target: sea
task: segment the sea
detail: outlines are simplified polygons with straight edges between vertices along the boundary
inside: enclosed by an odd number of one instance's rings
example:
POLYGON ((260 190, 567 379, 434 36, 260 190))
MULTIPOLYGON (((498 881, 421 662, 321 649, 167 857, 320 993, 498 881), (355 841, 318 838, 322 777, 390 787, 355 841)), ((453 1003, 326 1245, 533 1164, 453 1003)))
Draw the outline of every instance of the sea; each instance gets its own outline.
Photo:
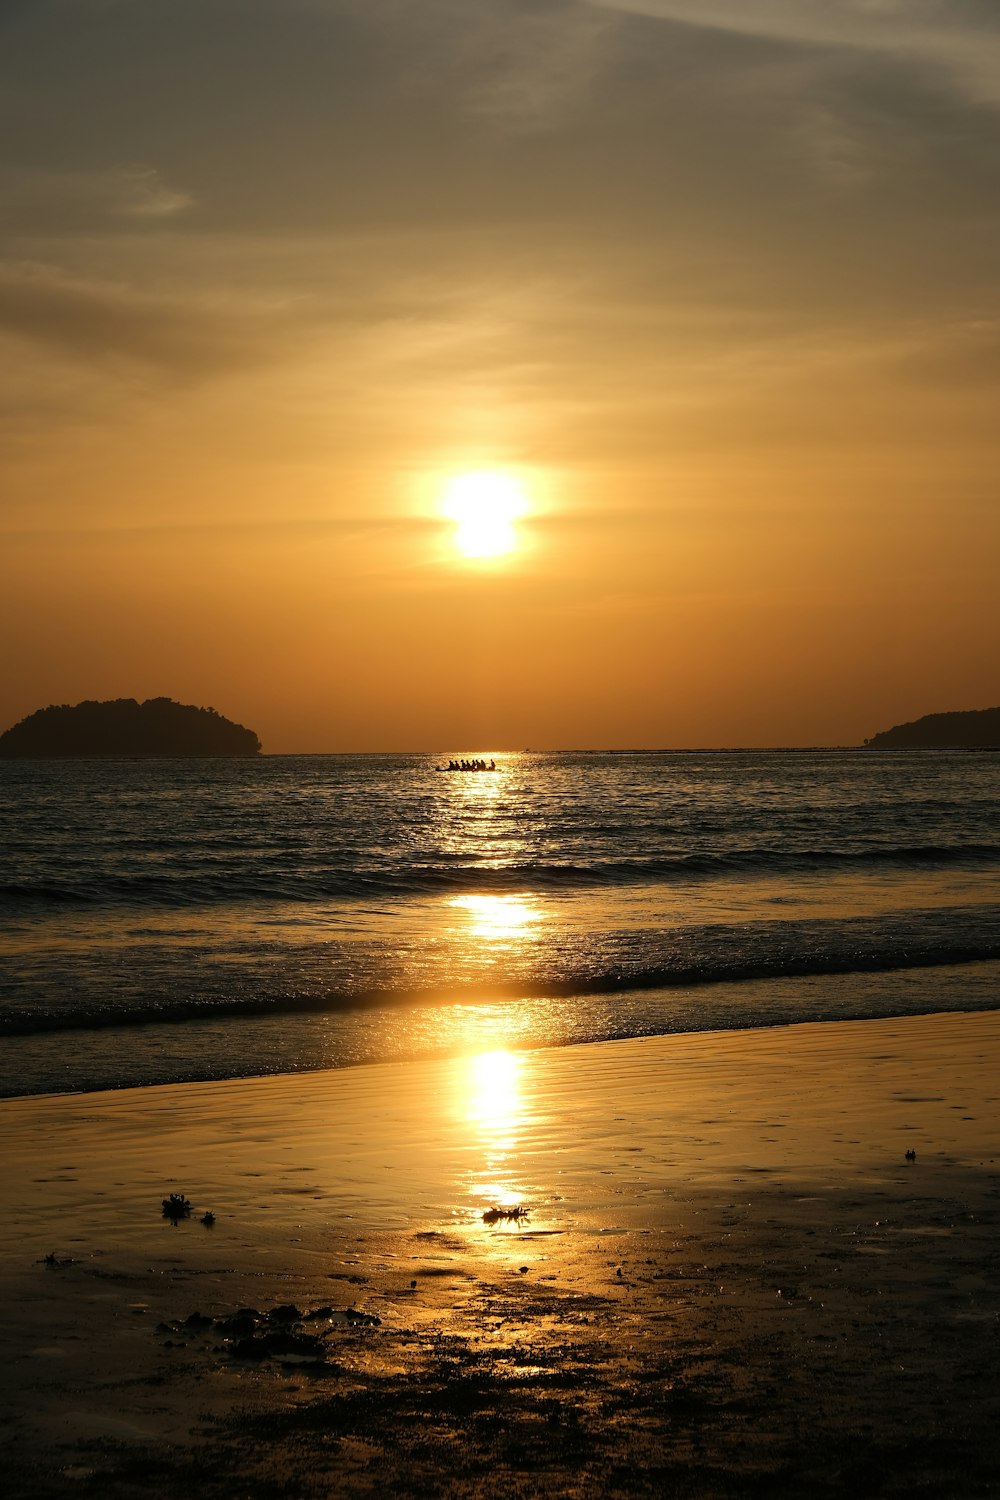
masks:
POLYGON ((1000 753, 854 751, 509 753, 483 749, 430 754, 267 756, 254 759, 0 761, 0 1095, 105 1089, 358 1066, 380 1061, 596 1042, 636 1036, 1000 1007, 1000 753), (452 773, 438 767, 473 756, 496 760, 497 771, 452 773))

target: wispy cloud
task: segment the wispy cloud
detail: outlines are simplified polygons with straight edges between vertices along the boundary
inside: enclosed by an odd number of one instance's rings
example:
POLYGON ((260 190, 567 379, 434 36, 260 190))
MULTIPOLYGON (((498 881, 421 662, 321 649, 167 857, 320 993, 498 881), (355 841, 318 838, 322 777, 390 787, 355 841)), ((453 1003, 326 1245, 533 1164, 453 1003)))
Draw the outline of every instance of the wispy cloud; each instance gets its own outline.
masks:
POLYGON ((898 370, 906 377, 920 384, 948 391, 958 399, 965 399, 988 390, 993 400, 1000 383, 1000 322, 996 319, 981 319, 950 327, 934 328, 912 342, 898 358, 898 370))
POLYGON ((334 25, 351 16, 359 33, 378 34, 383 38, 377 50, 381 62, 402 67, 392 88, 400 94, 410 93, 417 78, 441 91, 471 118, 489 121, 504 131, 542 131, 564 122, 587 100, 590 84, 601 74, 621 18, 583 0, 491 0, 487 3, 472 3, 468 0, 381 0, 376 9, 369 0, 294 0, 295 7, 334 25))
POLYGON ((466 96, 470 109, 509 129, 536 130, 556 125, 572 115, 587 98, 590 87, 606 63, 615 23, 607 13, 559 0, 544 4, 482 9, 476 24, 467 28, 462 48, 468 63, 470 82, 466 96))
POLYGON ((22 168, 0 164, 0 218, 16 225, 22 234, 34 228, 48 229, 57 224, 72 233, 85 228, 105 227, 121 221, 171 221, 193 207, 194 196, 166 182, 156 167, 142 164, 114 165, 99 169, 60 170, 49 168, 22 168))
POLYGON ((274 329, 262 315, 255 318, 245 310, 211 305, 202 299, 156 297, 123 285, 75 279, 52 267, 30 264, 0 264, 0 332, 44 345, 68 357, 86 360, 128 360, 177 376, 198 377, 241 366, 273 342, 274 329))
POLYGON ((115 191, 112 200, 117 205, 117 211, 128 216, 157 219, 171 218, 193 206, 194 200, 191 195, 168 186, 153 168, 145 167, 118 168, 111 175, 115 191))
POLYGON ((986 0, 588 0, 601 9, 639 15, 745 35, 823 47, 849 48, 893 55, 949 72, 977 96, 1000 104, 1000 8, 986 0))

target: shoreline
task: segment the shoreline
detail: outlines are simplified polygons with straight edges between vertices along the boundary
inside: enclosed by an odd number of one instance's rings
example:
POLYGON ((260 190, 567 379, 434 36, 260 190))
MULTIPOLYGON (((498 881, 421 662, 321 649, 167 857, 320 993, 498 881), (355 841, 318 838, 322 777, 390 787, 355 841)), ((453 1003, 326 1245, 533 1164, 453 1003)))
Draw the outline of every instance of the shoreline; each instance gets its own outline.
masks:
POLYGON ((443 998, 337 1009, 305 1008, 197 1015, 118 1027, 111 1021, 100 1027, 5 1034, 0 1100, 41 1099, 149 1088, 246 1081, 261 1077, 295 1077, 381 1065, 422 1065, 497 1046, 531 1051, 659 1037, 716 1036, 801 1025, 862 1023, 936 1014, 986 1013, 1000 1008, 1000 959, 993 957, 899 968, 719 980, 701 984, 497 999, 494 992, 472 999, 443 998), (942 1006, 941 995, 957 988, 956 1003, 942 1006), (754 1024, 734 1025, 741 1010, 755 1018, 754 1024), (270 1068, 262 1073, 255 1064, 262 1054, 269 1058, 270 1068), (72 1043, 69 1058, 55 1051, 72 1043), (22 1079, 21 1091, 13 1091, 13 1080, 22 1079), (57 1086, 40 1085, 43 1076, 57 1086))
POLYGON ((678 1494, 987 1494, 998 1464, 995 1237, 1000 1218, 1000 1011, 943 1014, 663 1036, 533 1051, 83 1094, 3 1099, 10 1209, 0 1223, 0 1269, 10 1324, 0 1439, 16 1496, 180 1494, 359 1495, 386 1485, 403 1494, 678 1494), (192 1217, 172 1227, 158 1205, 173 1190, 192 1199, 192 1217), (483 1223, 487 1208, 527 1206, 525 1218, 483 1223), (252 1309, 241 1339, 225 1331, 239 1309, 252 1309), (282 1305, 313 1319, 273 1320, 282 1305))

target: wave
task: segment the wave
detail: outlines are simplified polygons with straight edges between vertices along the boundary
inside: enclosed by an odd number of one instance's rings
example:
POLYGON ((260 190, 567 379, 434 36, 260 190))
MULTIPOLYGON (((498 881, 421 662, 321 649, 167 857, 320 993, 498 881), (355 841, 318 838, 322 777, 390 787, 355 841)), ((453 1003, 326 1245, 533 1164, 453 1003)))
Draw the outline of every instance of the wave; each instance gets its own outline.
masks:
POLYGON ((544 892, 641 883, 666 883, 737 875, 745 877, 874 868, 919 869, 962 867, 981 868, 1000 865, 1000 844, 978 842, 948 844, 874 845, 840 848, 760 847, 579 862, 456 863, 463 856, 445 855, 438 864, 301 872, 270 869, 266 860, 255 873, 243 865, 215 873, 180 870, 150 874, 80 872, 78 878, 0 881, 0 911, 17 912, 30 908, 110 905, 179 907, 265 901, 304 902, 483 892, 500 894, 528 891, 544 892))
POLYGON ((615 966, 602 970, 536 976, 533 981, 462 981, 446 985, 395 986, 363 985, 310 993, 284 992, 218 995, 202 998, 169 996, 132 1002, 127 1006, 77 1005, 72 1009, 37 1012, 18 1011, 0 1017, 0 1035, 19 1036, 202 1021, 218 1022, 240 1017, 335 1013, 372 1008, 441 1003, 468 1004, 514 999, 585 997, 651 990, 687 989, 764 980, 897 972, 1000 961, 1000 937, 936 942, 923 946, 890 944, 842 951, 792 952, 778 943, 771 950, 698 961, 615 966))

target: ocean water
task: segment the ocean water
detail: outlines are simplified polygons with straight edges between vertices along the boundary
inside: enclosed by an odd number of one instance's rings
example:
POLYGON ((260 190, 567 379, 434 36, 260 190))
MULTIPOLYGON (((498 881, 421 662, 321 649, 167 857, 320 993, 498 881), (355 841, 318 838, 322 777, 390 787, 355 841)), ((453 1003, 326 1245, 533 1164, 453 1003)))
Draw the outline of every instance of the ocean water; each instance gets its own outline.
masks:
POLYGON ((46 1093, 358 1064, 390 1058, 589 1041, 636 1035, 1000 1006, 1000 755, 863 751, 557 754, 496 754, 496 773, 446 774, 429 755, 276 757, 226 761, 0 761, 0 1094, 46 1093))

